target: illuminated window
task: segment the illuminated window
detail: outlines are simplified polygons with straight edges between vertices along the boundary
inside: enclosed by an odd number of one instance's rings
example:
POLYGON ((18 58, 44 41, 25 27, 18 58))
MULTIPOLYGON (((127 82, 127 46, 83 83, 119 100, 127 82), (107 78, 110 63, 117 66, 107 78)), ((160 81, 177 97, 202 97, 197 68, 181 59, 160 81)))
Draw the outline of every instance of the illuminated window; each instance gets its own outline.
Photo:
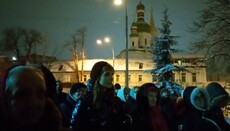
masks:
POLYGON ((172 81, 175 81, 175 73, 172 73, 172 81))
POLYGON ((192 82, 196 82, 197 81, 196 78, 196 73, 192 73, 192 82))
POLYGON ((181 80, 182 82, 186 82, 186 73, 181 73, 181 80))
POLYGON ((66 82, 70 82, 71 78, 70 75, 65 75, 65 80, 66 82))
POLYGON ((86 82, 87 80, 87 75, 83 75, 83 81, 86 82))
POLYGON ((138 81, 141 82, 142 80, 142 75, 138 75, 138 81))
POLYGON ((116 81, 119 82, 119 79, 120 75, 116 75, 116 81))
POLYGON ((58 69, 58 71, 61 71, 63 69, 63 65, 60 65, 58 69))
POLYGON ((143 67, 143 63, 139 63, 139 69, 142 69, 143 67))

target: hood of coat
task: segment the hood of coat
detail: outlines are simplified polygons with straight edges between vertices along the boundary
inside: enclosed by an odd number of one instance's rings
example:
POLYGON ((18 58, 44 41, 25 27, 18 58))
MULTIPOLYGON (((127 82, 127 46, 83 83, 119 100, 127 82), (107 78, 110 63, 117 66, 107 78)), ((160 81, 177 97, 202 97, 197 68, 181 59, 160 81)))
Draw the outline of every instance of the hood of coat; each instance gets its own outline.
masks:
POLYGON ((230 104, 230 96, 226 90, 218 83, 216 82, 211 82, 213 83, 209 83, 206 87, 206 89, 209 95, 210 99, 210 108, 221 107, 223 107, 227 105, 228 104, 230 104))
POLYGON ((194 86, 190 86, 186 88, 183 93, 183 98, 185 105, 194 110, 205 111, 208 109, 209 105, 209 97, 208 92, 203 88, 194 86))
POLYGON ((122 88, 118 90, 117 95, 122 101, 126 102, 125 96, 124 93, 124 88, 122 88))
POLYGON ((134 88, 130 89, 130 96, 134 99, 136 100, 136 96, 137 94, 134 88))

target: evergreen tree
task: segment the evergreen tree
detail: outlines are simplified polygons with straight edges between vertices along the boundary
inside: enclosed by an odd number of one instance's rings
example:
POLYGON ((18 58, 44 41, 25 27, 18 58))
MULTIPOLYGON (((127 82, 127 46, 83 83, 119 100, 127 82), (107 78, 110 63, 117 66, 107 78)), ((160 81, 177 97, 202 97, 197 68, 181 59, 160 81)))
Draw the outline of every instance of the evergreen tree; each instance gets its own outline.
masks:
MULTIPOLYGON (((152 46, 152 50, 154 55, 153 60, 156 64, 156 66, 155 70, 158 70, 166 66, 167 65, 172 63, 172 58, 171 53, 172 51, 171 46, 176 44, 175 38, 177 37, 175 36, 170 35, 171 32, 170 27, 171 23, 168 18, 168 9, 166 8, 164 12, 164 17, 162 21, 162 27, 160 30, 160 35, 154 38, 152 46)), ((158 78, 158 81, 167 81, 172 80, 172 70, 167 71, 161 72, 158 78)), ((157 74, 153 72, 154 76, 155 75, 157 74)))
POLYGON ((172 63, 172 57, 171 53, 175 51, 177 51, 171 47, 176 44, 176 40, 175 39, 179 37, 177 36, 173 36, 169 33, 171 33, 170 27, 172 23, 169 21, 168 16, 168 9, 166 8, 164 12, 164 17, 162 21, 162 27, 160 30, 160 35, 154 38, 152 42, 152 51, 154 55, 153 56, 153 60, 155 64, 155 68, 151 69, 151 73, 152 73, 154 78, 157 78, 157 84, 156 82, 157 87, 162 88, 161 93, 161 97, 168 98, 174 98, 180 96, 183 89, 183 88, 180 84, 173 82, 173 76, 172 71, 175 70, 179 71, 181 70, 185 71, 186 69, 182 67, 174 66, 172 63), (170 97, 173 96, 175 97, 170 97))

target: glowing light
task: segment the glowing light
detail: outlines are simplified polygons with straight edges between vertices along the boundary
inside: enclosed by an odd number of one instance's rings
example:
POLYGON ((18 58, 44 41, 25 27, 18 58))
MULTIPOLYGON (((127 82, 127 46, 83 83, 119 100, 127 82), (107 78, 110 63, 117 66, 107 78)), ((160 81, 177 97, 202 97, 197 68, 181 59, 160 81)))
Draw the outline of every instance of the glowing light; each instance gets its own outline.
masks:
POLYGON ((12 60, 17 60, 17 58, 16 57, 12 57, 12 60))
POLYGON ((100 45, 102 44, 102 41, 99 39, 95 42, 100 45))
POLYGON ((110 38, 109 37, 105 37, 104 41, 107 43, 110 43, 110 38))
POLYGON ((117 5, 121 5, 122 4, 122 0, 114 0, 114 4, 117 5))

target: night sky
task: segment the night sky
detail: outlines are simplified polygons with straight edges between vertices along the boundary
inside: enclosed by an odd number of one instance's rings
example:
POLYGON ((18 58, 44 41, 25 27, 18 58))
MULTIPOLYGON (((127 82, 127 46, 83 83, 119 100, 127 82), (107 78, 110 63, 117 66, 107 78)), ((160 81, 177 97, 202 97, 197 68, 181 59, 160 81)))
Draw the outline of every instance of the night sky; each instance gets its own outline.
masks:
MULTIPOLYGON (((111 50, 107 45, 102 46, 96 45, 96 40, 107 36, 111 38, 111 43, 115 51, 115 55, 118 55, 121 50, 125 49, 125 13, 124 6, 120 6, 120 7, 113 5, 113 0, 0 0, 0 31, 2 32, 4 28, 19 27, 31 29, 35 29, 47 35, 48 36, 49 50, 48 55, 54 55, 61 59, 71 59, 71 52, 67 49, 63 48, 64 44, 71 40, 71 35, 78 29, 82 27, 87 27, 87 35, 85 41, 86 58, 111 58, 112 56, 111 50)), ((194 20, 198 17, 199 13, 205 5, 202 0, 141 0, 141 1, 145 6, 145 21, 149 23, 151 3, 154 2, 153 9, 155 23, 157 28, 161 28, 161 20, 163 17, 163 12, 166 6, 168 7, 169 15, 169 19, 172 23, 171 30, 172 30, 171 35, 180 36, 178 40, 178 49, 187 49, 187 45, 198 36, 187 32, 189 26, 191 26, 193 20, 194 20)), ((127 2, 129 33, 131 23, 136 19, 136 5, 139 4, 140 0, 125 0, 127 2)))

